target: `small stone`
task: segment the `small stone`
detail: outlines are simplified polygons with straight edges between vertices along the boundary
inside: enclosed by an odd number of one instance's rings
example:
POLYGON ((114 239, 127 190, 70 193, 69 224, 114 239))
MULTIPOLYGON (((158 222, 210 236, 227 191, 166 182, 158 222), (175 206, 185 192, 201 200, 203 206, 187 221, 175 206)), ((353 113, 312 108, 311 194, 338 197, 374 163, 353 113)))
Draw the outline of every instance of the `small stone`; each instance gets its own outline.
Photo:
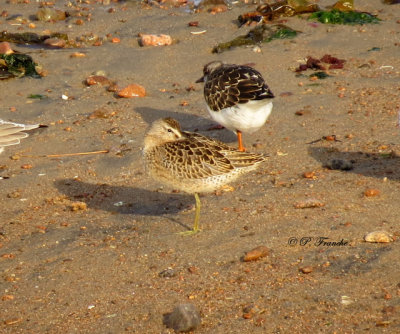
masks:
POLYGON ((313 179, 313 180, 317 179, 317 177, 314 171, 310 171, 312 172, 305 172, 303 173, 303 177, 309 179, 313 179))
POLYGON ((72 203, 71 203, 70 207, 71 211, 75 211, 73 212, 79 211, 83 211, 87 210, 87 204, 84 202, 74 202, 72 203))
POLYGON ((111 40, 111 43, 120 43, 121 39, 120 41, 120 38, 116 37, 113 37, 111 40))
POLYGON ((210 14, 214 15, 218 13, 226 12, 228 9, 226 5, 222 4, 215 6, 209 10, 210 14))
POLYGON ((52 22, 64 20, 66 19, 66 13, 63 11, 51 8, 42 8, 37 11, 36 15, 38 20, 44 22, 52 22))
POLYGON ((64 48, 66 45, 66 41, 62 39, 54 38, 47 38, 43 43, 48 46, 56 48, 64 48))
POLYGON ((87 78, 86 79, 86 84, 89 86, 96 85, 96 84, 104 86, 106 85, 110 85, 111 83, 111 81, 107 78, 105 76, 97 75, 92 75, 87 78))
POLYGON ((311 199, 308 199, 301 201, 295 203, 294 206, 297 209, 312 208, 316 208, 325 206, 325 203, 324 203, 319 200, 314 198, 309 198, 311 199))
POLYGON ((171 36, 163 34, 156 35, 150 34, 141 34, 139 37, 139 45, 142 46, 163 46, 170 45, 172 44, 172 40, 171 36))
POLYGON ((163 323, 167 328, 171 328, 178 332, 186 332, 194 330, 199 326, 201 322, 201 318, 199 312, 193 304, 180 304, 175 307, 172 313, 165 314, 163 319, 163 323))
POLYGON ((34 167, 30 164, 23 164, 22 166, 21 164, 21 169, 30 169, 34 167))
POLYGON ((10 44, 7 42, 0 42, 0 54, 8 54, 6 55, 11 54, 15 52, 11 49, 11 48, 10 44))
POLYGON ((328 161, 326 165, 326 167, 332 170, 352 170, 354 167, 352 162, 347 160, 337 159, 333 159, 329 161, 328 161))
POLYGON ((268 248, 264 246, 258 246, 245 254, 243 258, 243 261, 246 262, 254 261, 259 259, 268 255, 270 251, 269 248, 268 248))
POLYGON ((369 197, 374 197, 380 195, 380 190, 371 188, 370 189, 366 189, 364 192, 364 196, 369 197))
POLYGON ((313 267, 311 266, 306 266, 304 267, 303 267, 299 269, 302 273, 307 274, 312 272, 313 271, 313 267))
POLYGON ((84 53, 79 52, 75 52, 71 54, 70 57, 71 58, 81 58, 86 57, 86 54, 84 53))
POLYGON ((193 27, 198 27, 199 26, 199 22, 197 21, 192 21, 188 23, 188 26, 193 27))
POLYGON ((176 276, 177 275, 176 271, 172 268, 168 268, 163 270, 158 274, 159 277, 164 278, 171 278, 176 276))
POLYGON ((145 88, 143 86, 136 84, 131 84, 127 86, 118 91, 118 93, 117 93, 119 97, 129 98, 136 97, 144 97, 146 94, 145 88))
POLYGON ((7 194, 7 197, 10 198, 20 198, 21 196, 21 192, 17 190, 15 191, 14 191, 10 193, 7 194))
POLYGON ((393 241, 393 239, 392 235, 385 231, 374 231, 369 233, 364 236, 364 240, 367 242, 376 243, 388 243, 393 241))

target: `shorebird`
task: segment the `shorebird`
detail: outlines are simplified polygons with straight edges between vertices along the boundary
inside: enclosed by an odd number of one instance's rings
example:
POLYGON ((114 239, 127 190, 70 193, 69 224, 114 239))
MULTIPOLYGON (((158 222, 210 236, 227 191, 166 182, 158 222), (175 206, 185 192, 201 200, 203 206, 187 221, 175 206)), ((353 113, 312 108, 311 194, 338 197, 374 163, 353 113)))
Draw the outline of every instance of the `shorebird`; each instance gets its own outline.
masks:
POLYGON ((255 169, 267 158, 260 154, 242 152, 230 147, 223 143, 196 133, 182 131, 179 123, 170 117, 154 121, 145 135, 143 152, 146 169, 152 178, 171 187, 195 195, 195 217, 192 231, 183 232, 183 234, 192 234, 199 231, 200 205, 199 193, 211 192, 233 181, 241 175, 255 169))
POLYGON ((215 121, 230 130, 236 132, 240 151, 245 151, 242 141, 242 133, 253 133, 262 127, 266 122, 272 110, 272 99, 274 96, 259 72, 250 66, 230 64, 225 64, 220 61, 214 61, 205 65, 203 71, 203 76, 195 82, 204 82, 204 95, 207 105, 208 112, 215 121))
POLYGON ((39 124, 29 125, 22 124, 5 121, 0 119, 0 155, 4 151, 4 147, 7 146, 16 145, 20 143, 20 140, 29 136, 28 134, 21 131, 26 131, 34 129, 39 127, 39 124))

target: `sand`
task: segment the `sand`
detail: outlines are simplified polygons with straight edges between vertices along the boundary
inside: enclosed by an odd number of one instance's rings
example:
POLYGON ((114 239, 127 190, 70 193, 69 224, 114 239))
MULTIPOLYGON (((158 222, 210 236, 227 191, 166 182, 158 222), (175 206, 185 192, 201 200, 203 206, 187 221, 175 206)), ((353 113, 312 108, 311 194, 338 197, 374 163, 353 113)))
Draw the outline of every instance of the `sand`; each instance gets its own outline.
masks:
MULTIPOLYGON (((91 32, 106 39, 102 45, 58 49, 13 45, 14 49, 30 54, 48 73, 42 79, 18 78, 0 81, 0 118, 17 122, 46 124, 48 128, 38 129, 16 146, 7 148, 0 158, 0 186, 0 333, 174 333, 163 325, 163 315, 181 303, 193 303, 201 314, 202 322, 195 333, 400 333, 400 273, 396 238, 400 235, 398 198, 400 189, 399 130, 396 126, 400 104, 400 6, 369 0, 355 3, 357 9, 378 14, 381 24, 358 26, 312 24, 300 17, 287 18, 285 24, 302 32, 296 39, 275 41, 261 46, 261 53, 244 47, 217 54, 210 53, 215 45, 247 32, 251 27, 238 28, 236 18, 241 14, 255 9, 256 5, 237 3, 228 11, 214 15, 204 11, 193 14, 182 8, 143 7, 137 1, 80 4, 80 12, 92 15, 76 25, 77 17, 53 23, 33 21, 35 28, 10 24, 6 17, 0 17, 1 31, 66 32, 71 39, 91 32), (205 63, 217 59, 236 64, 251 64, 261 72, 276 97, 269 121, 260 131, 243 137, 247 149, 271 155, 269 159, 257 172, 246 175, 232 185, 235 190, 202 195, 201 233, 189 237, 176 234, 192 227, 195 198, 162 186, 146 176, 141 159, 143 134, 150 123, 161 117, 175 117, 185 130, 197 131, 236 146, 236 136, 227 130, 209 130, 216 125, 207 114, 200 84, 196 84, 205 63), (323 80, 309 79, 310 69, 299 78, 294 71, 309 56, 319 58, 326 54, 346 60, 344 68, 327 72, 332 76, 323 80), (147 95, 142 98, 119 98, 103 86, 86 86, 84 80, 95 72, 102 73, 122 87, 132 83, 143 85, 147 95), (139 47, 138 33, 171 35, 176 43, 163 47, 139 47), (394 237, 391 243, 368 243, 363 240, 365 233, 383 229, 394 237), (242 262, 243 255, 257 246, 268 247, 268 255, 251 262, 242 262), (333 158, 352 163, 352 170, 333 170, 326 167, 333 158), (42 157, 46 155, 95 151, 110 150, 107 154, 80 156, 42 157), (172 267, 172 277, 160 277, 159 272, 172 267), (85 52, 86 58, 70 58, 73 52, 85 52), (29 99, 30 94, 47 95, 45 99, 29 99), (199 27, 188 27, 190 21, 199 21, 199 27), (119 37, 120 43, 110 43, 111 37, 119 37), (207 30, 197 36, 190 32, 207 30)), ((34 0, 27 4, 12 1, 1 6, 11 16, 18 13, 29 19, 40 7, 34 0)), ((56 4, 62 11, 73 9, 56 4)))

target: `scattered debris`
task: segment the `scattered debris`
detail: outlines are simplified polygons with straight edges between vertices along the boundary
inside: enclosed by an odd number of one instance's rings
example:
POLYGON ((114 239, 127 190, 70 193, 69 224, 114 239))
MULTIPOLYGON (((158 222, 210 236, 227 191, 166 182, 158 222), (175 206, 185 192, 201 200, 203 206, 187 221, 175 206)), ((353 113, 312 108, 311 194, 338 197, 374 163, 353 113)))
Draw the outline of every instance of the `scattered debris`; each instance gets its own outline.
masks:
POLYGON ((296 202, 293 206, 297 209, 314 208, 324 207, 325 205, 326 204, 317 199, 313 198, 310 198, 308 199, 296 202))
POLYGON ((163 34, 156 35, 152 34, 139 34, 139 39, 138 41, 140 46, 165 46, 170 45, 172 44, 172 40, 171 36, 163 34))
POLYGON ((243 261, 246 262, 254 261, 266 256, 270 253, 270 249, 265 246, 258 246, 245 254, 243 258, 243 261))

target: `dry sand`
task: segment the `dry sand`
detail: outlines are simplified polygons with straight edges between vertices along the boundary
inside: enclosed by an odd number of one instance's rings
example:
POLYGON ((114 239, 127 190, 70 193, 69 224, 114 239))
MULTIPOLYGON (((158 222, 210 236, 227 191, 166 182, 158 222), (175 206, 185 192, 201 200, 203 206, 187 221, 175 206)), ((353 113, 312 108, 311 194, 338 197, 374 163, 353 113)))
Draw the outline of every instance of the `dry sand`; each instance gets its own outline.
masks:
MULTIPOLYGON (((379 14, 381 24, 360 26, 310 25, 307 20, 298 17, 288 18, 286 25, 303 32, 293 40, 278 40, 262 46, 259 54, 249 48, 239 48, 217 55, 210 52, 214 45, 245 33, 249 27, 238 28, 235 21, 238 15, 255 9, 255 5, 237 4, 229 11, 215 15, 204 12, 191 14, 182 9, 143 8, 135 1, 113 3, 109 6, 93 3, 79 5, 88 8, 92 20, 81 25, 75 24, 76 18, 54 23, 35 22, 35 29, 11 25, 4 16, 0 18, 0 31, 67 32, 71 39, 91 31, 102 37, 108 34, 122 41, 115 44, 106 41, 102 46, 54 50, 17 46, 13 48, 30 54, 49 73, 41 79, 25 78, 0 81, 0 118, 19 122, 48 124, 48 128, 36 131, 18 146, 9 147, 0 157, 0 176, 9 176, 0 182, 0 333, 173 333, 162 324, 163 314, 171 311, 176 304, 191 302, 201 311, 202 323, 195 333, 400 333, 400 274, 398 241, 383 244, 363 242, 366 232, 382 230, 399 237, 400 148, 397 115, 400 108, 400 5, 387 6, 376 0, 356 2, 357 9, 379 14), (235 135, 226 130, 207 130, 215 124, 206 113, 201 84, 194 83, 201 75, 203 64, 216 59, 238 64, 251 63, 261 72, 275 95, 273 112, 266 126, 254 134, 243 137, 248 148, 271 155, 269 160, 257 172, 247 175, 234 184, 235 191, 202 196, 201 232, 189 238, 176 234, 192 227, 194 197, 159 186, 145 175, 141 161, 142 139, 148 124, 160 117, 172 116, 180 121, 184 129, 203 133, 236 146, 235 135), (320 57, 327 54, 346 60, 344 69, 330 71, 333 77, 316 81, 296 76, 293 71, 307 56, 320 57), (83 82, 92 73, 100 70, 121 86, 131 83, 142 84, 148 95, 143 98, 121 99, 100 86, 86 87, 83 82), (140 33, 170 34, 178 43, 165 47, 139 47, 136 36, 140 33), (248 251, 262 244, 270 249, 269 255, 254 262, 242 262, 241 258, 248 251), (354 170, 329 170, 324 166, 332 159, 353 160, 354 170), (37 157, 48 154, 83 152, 110 149, 108 154, 51 158, 37 157), (312 237, 306 246, 288 244, 289 238, 312 237), (315 245, 320 236, 332 242, 348 242, 345 246, 315 245), (109 118, 88 118, 96 109, 109 114, 109 118), (160 277, 159 272, 171 267, 175 277, 160 277), (324 206, 299 209, 311 199, 324 206), (71 211, 76 202, 86 203, 86 210, 71 211), (339 141, 322 140, 312 144, 307 143, 334 134, 339 141), (380 195, 368 197, 363 193, 368 189, 380 190, 380 195), (30 94, 48 95, 47 99, 33 100, 26 97, 30 94), (86 58, 69 58, 76 51, 87 53, 86 58), (199 27, 187 27, 190 21, 199 21, 199 27), (199 36, 189 32, 208 30, 199 36), (9 159, 18 154, 19 160, 9 159)), ((0 10, 29 17, 38 10, 38 3, 6 3, 0 10)))

